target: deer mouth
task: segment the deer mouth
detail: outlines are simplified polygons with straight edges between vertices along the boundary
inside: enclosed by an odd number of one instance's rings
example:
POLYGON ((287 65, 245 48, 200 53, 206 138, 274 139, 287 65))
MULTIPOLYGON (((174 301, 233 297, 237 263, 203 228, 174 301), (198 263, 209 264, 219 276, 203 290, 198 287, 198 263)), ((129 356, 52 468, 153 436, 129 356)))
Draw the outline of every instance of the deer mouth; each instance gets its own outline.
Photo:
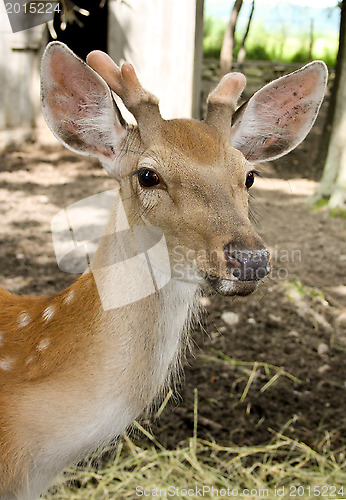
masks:
POLYGON ((226 279, 218 277, 208 276, 206 280, 216 292, 222 295, 227 296, 235 296, 233 295, 245 296, 251 294, 257 287, 259 281, 243 281, 231 279, 226 279))

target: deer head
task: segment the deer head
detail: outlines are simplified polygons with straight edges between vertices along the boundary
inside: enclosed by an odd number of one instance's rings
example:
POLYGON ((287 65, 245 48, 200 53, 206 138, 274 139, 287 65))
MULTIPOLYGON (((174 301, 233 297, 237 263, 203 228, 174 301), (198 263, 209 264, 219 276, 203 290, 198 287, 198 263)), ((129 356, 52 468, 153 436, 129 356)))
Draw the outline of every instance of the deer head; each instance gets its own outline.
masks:
POLYGON ((280 157, 292 150, 303 140, 313 125, 323 98, 327 79, 327 71, 324 62, 316 61, 265 86, 235 112, 237 101, 246 83, 244 75, 233 72, 225 76, 208 98, 206 118, 202 121, 187 119, 164 120, 160 113, 158 100, 141 86, 131 64, 125 63, 120 68, 104 53, 97 51, 90 53, 86 64, 61 43, 53 42, 46 50, 42 64, 42 98, 44 115, 48 125, 59 140, 73 151, 99 158, 107 172, 117 180, 130 225, 147 225, 160 228, 164 234, 169 252, 173 279, 211 284, 218 292, 227 295, 245 295, 253 291, 259 281, 267 275, 270 269, 270 255, 248 218, 248 204, 249 192, 256 176, 255 164, 280 157), (112 91, 118 96, 137 121, 137 126, 130 126, 125 123, 113 98, 112 91))

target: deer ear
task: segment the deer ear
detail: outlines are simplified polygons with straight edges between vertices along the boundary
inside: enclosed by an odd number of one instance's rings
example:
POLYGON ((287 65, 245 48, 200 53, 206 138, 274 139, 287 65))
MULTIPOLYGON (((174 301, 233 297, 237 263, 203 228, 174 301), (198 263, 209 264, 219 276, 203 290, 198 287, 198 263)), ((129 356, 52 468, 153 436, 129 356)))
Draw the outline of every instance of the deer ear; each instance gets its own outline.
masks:
POLYGON ((326 65, 321 61, 314 61, 299 70, 278 79, 265 86, 260 90, 233 115, 231 134, 231 145, 241 151, 249 161, 256 162, 271 160, 282 156, 295 148, 305 138, 315 121, 324 96, 328 74, 326 65))
POLYGON ((105 82, 96 72, 80 59, 65 45, 59 42, 53 42, 46 47, 41 66, 41 97, 43 113, 47 124, 57 138, 71 150, 82 154, 99 158, 107 171, 112 175, 115 169, 116 159, 119 153, 121 143, 127 132, 123 121, 114 101, 109 88, 105 82))

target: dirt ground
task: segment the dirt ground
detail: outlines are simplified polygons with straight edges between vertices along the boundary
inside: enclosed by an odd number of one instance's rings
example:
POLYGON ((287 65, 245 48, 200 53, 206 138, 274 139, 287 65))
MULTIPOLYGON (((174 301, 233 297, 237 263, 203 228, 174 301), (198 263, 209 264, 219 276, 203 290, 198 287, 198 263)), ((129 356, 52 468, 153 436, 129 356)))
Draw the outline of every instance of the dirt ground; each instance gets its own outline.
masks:
MULTIPOLYGON (((185 374, 179 389, 180 397, 170 400, 161 417, 152 421, 151 429, 162 443, 170 447, 192 435, 193 425, 194 389, 198 388, 198 436, 225 444, 254 445, 267 442, 279 431, 318 449, 327 446, 336 450, 345 447, 346 425, 345 397, 346 379, 346 219, 329 219, 325 212, 312 212, 305 203, 306 197, 315 191, 315 178, 318 174, 318 146, 323 126, 325 108, 308 139, 292 153, 280 160, 261 167, 263 178, 256 179, 251 202, 259 232, 272 251, 274 267, 271 276, 264 281, 255 293, 245 298, 228 298, 214 295, 202 299, 208 313, 193 333, 193 354, 189 354, 185 366, 185 374), (224 355, 233 359, 226 361, 224 355)), ((27 294, 55 293, 72 282, 74 276, 63 273, 57 267, 50 232, 50 219, 62 208, 85 197, 113 187, 113 183, 95 161, 79 157, 58 146, 31 144, 19 148, 11 148, 0 154, 0 285, 16 293, 27 294)))

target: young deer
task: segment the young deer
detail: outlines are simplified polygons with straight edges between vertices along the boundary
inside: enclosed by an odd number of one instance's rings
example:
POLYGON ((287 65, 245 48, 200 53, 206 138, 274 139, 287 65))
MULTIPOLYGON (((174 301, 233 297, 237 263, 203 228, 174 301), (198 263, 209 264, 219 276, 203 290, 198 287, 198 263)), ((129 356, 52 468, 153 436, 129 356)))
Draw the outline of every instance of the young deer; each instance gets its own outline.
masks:
POLYGON ((56 42, 47 46, 42 63, 42 106, 47 123, 58 139, 73 151, 97 157, 111 176, 119 183, 123 211, 115 204, 108 226, 89 269, 69 288, 51 297, 15 296, 0 288, 0 500, 37 498, 65 466, 91 452, 121 433, 154 399, 175 372, 184 345, 191 315, 195 309, 197 292, 210 285, 223 295, 246 295, 254 291, 260 279, 269 274, 270 256, 248 219, 248 191, 253 184, 255 172, 252 163, 278 158, 293 149, 304 139, 314 122, 324 95, 327 73, 324 63, 317 61, 264 87, 234 113, 236 102, 245 85, 245 77, 237 72, 226 75, 208 98, 206 118, 204 122, 188 119, 164 120, 160 114, 157 99, 141 87, 132 66, 126 62, 120 69, 105 54, 98 51, 90 53, 87 66, 63 44, 56 42), (164 251, 152 253, 150 273, 145 259, 137 269, 136 280, 114 262, 125 261, 123 257, 138 254, 135 230, 139 228, 158 228, 163 236, 170 263, 169 272, 159 261, 165 259, 164 251), (115 92, 136 119, 138 126, 127 126, 114 102, 111 91, 115 92), (119 243, 117 222, 126 215, 129 237, 119 243), (137 291, 146 286, 149 277, 154 277, 155 288, 137 301, 137 291), (131 290, 121 305, 112 301, 118 290, 131 290))

